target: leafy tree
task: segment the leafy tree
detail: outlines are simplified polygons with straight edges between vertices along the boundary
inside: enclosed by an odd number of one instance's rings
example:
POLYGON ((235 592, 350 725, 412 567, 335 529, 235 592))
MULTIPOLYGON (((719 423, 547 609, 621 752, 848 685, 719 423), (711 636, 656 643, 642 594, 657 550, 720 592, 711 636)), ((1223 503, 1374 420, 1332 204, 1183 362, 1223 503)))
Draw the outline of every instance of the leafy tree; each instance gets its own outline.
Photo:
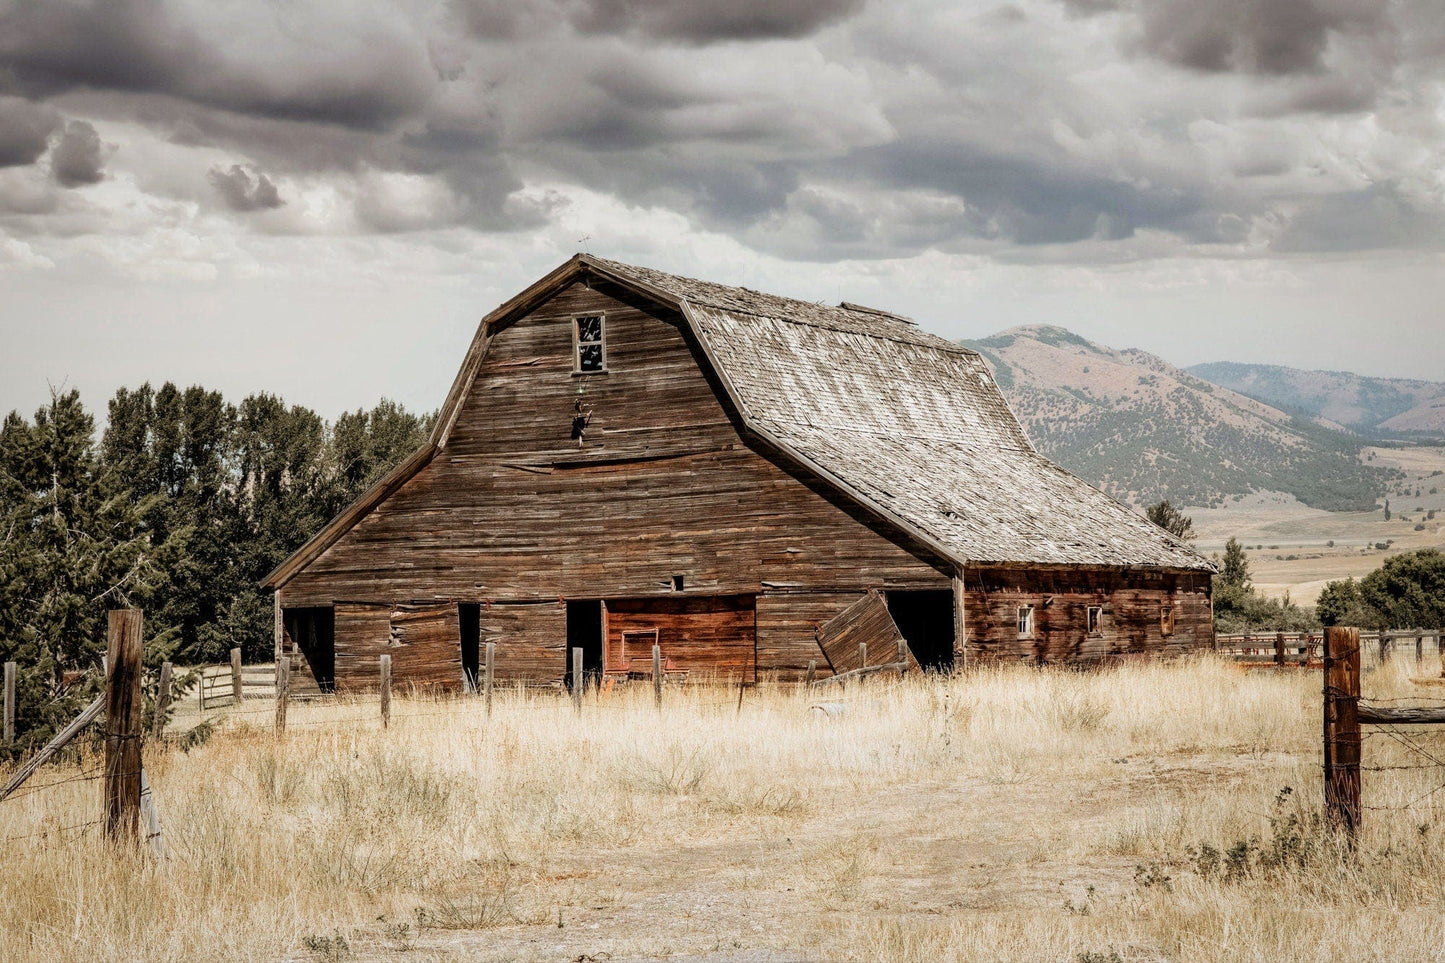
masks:
POLYGON ((1384 521, 1391 521, 1392 515, 1389 499, 1386 497, 1384 505, 1384 521))
POLYGON ((1192 541, 1195 536, 1192 526, 1192 519, 1175 508, 1168 499, 1164 499, 1147 509, 1146 514, 1149 520, 1181 540, 1192 541))
POLYGON ((1363 627, 1378 627, 1378 613, 1365 602, 1359 582, 1352 578, 1328 582, 1322 590, 1316 605, 1316 615, 1324 626, 1341 625, 1363 627))
POLYGON ((1391 556, 1377 569, 1364 577, 1358 585, 1363 602, 1376 613, 1379 625, 1400 628, 1445 628, 1445 555, 1433 548, 1391 556))

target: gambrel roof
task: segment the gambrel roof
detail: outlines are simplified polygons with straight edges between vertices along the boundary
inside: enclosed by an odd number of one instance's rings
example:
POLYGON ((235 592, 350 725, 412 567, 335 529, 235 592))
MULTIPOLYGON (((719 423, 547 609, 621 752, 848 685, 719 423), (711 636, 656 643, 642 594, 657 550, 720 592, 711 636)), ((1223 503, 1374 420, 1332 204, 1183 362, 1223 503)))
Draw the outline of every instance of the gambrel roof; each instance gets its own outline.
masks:
POLYGON ((1035 452, 978 353, 926 332, 905 318, 855 305, 826 306, 673 275, 579 254, 484 319, 428 443, 268 576, 265 586, 280 587, 426 464, 443 446, 485 353, 491 332, 535 307, 578 279, 606 279, 679 312, 726 390, 746 430, 884 520, 958 565, 1140 566, 1210 571, 1214 566, 1191 547, 1035 452))

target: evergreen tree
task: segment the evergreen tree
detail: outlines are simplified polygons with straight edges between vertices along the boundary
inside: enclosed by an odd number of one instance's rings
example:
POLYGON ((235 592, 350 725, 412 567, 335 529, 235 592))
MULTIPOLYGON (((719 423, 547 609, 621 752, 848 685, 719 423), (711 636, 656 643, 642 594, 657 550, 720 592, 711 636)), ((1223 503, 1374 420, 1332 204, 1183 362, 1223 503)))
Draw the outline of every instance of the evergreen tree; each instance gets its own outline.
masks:
POLYGON ((1250 574, 1248 560, 1237 538, 1231 537, 1226 544, 1223 559, 1219 563, 1219 574, 1215 576, 1216 585, 1241 588, 1248 588, 1250 584, 1250 574))
MULTIPOLYGON (((154 500, 136 498, 103 473, 93 443, 94 423, 74 391, 64 394, 53 392, 50 403, 36 412, 33 425, 12 412, 0 430, 1 525, 6 535, 0 555, 0 656, 18 662, 22 680, 19 704, 19 727, 31 742, 74 712, 99 686, 97 669, 105 647, 105 610, 145 605, 175 559, 174 545, 152 542, 144 520, 154 508, 154 500)), ((172 632, 163 623, 147 621, 147 656, 156 662, 168 656, 172 632)))
POLYGON ((1192 519, 1174 507, 1167 498, 1146 509, 1146 515, 1151 522, 1169 532, 1177 538, 1186 541, 1192 541, 1195 536, 1192 526, 1192 519))

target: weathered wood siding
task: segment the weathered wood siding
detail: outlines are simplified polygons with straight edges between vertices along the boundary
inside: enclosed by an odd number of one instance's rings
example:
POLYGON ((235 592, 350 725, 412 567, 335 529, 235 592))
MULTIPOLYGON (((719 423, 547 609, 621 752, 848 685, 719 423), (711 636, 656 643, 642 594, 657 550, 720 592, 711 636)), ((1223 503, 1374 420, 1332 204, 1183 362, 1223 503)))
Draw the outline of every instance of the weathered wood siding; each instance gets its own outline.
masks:
POLYGON ((459 614, 456 604, 444 603, 425 605, 398 605, 390 612, 390 637, 387 651, 392 657, 393 676, 400 684, 457 690, 462 688, 459 614))
MULTIPOLYGON (((753 596, 608 600, 605 638, 608 672, 623 668, 623 633, 657 631, 657 643, 669 667, 699 675, 709 674, 751 682, 756 680, 755 605, 753 596)), ((650 671, 650 645, 625 652, 626 660, 636 659, 643 670, 650 671)))
POLYGON ((389 650, 391 627, 391 604, 338 603, 335 607, 335 679, 338 692, 377 687, 379 683, 379 656, 389 650))
POLYGON ((496 643, 494 677, 496 681, 508 683, 542 680, 561 680, 566 672, 566 607, 553 599, 543 602, 523 604, 494 604, 482 607, 480 613, 480 643, 483 649, 488 642, 496 643))
POLYGON ((1169 655, 1211 646, 1213 637, 1209 574, 1197 572, 1126 570, 968 569, 965 573, 965 620, 969 659, 1022 660, 1040 662, 1091 662, 1109 658, 1150 654, 1169 655), (1027 605, 1034 607, 1034 631, 1031 637, 1019 637, 1018 608, 1027 605), (1087 632, 1087 609, 1092 605, 1104 609, 1097 634, 1087 632), (1161 616, 1164 606, 1173 608, 1173 632, 1164 633, 1161 616))
MULTIPOLYGON (((869 588, 946 588, 947 571, 808 476, 780 467, 745 444, 676 319, 652 313, 620 291, 574 285, 542 307, 496 333, 446 446, 426 467, 281 589, 284 606, 327 605, 338 599, 379 603, 492 602, 481 622, 498 625, 498 670, 562 677, 563 621, 520 616, 503 626, 504 602, 673 595, 672 576, 684 576, 684 596, 759 595, 756 669, 799 673, 818 653, 813 630, 869 588), (599 312, 607 316, 607 373, 574 375, 571 318, 599 312), (577 397, 593 410, 582 449, 569 436, 577 397), (810 601, 764 602, 768 591, 811 593, 810 601)), ((344 658, 372 657, 373 623, 337 612, 338 680, 344 658)))

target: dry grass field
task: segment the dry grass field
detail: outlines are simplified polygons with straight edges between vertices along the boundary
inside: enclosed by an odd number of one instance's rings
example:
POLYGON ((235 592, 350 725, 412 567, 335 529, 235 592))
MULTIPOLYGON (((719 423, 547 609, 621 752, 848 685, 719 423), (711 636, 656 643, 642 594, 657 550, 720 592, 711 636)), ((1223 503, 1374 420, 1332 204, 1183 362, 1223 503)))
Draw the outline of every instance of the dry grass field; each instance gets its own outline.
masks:
MULTIPOLYGON (((1210 659, 1086 672, 997 667, 941 678, 889 679, 820 695, 783 687, 749 690, 739 711, 734 691, 703 686, 671 691, 660 715, 646 690, 590 696, 580 716, 556 694, 503 693, 489 722, 478 700, 398 699, 389 731, 381 731, 373 701, 292 707, 290 731, 278 740, 260 706, 229 716, 202 746, 148 745, 145 751, 172 857, 164 864, 108 847, 95 827, 63 831, 99 816, 99 783, 69 780, 95 766, 88 755, 48 769, 0 809, 5 864, 0 876, 0 960, 330 960, 1055 961, 1417 961, 1445 959, 1445 792, 1428 795, 1445 777, 1438 767, 1366 773, 1366 830, 1358 854, 1344 852, 1320 826, 1320 678, 1316 672, 1250 672, 1210 659), (820 698, 843 704, 833 717, 812 707, 820 698)), ((1439 693, 1414 686, 1403 663, 1367 675, 1366 695, 1439 693)), ((1422 761, 1386 738, 1366 739, 1366 763, 1412 765, 1422 761)), ((1445 759, 1445 740, 1416 733, 1433 752, 1445 759)))

